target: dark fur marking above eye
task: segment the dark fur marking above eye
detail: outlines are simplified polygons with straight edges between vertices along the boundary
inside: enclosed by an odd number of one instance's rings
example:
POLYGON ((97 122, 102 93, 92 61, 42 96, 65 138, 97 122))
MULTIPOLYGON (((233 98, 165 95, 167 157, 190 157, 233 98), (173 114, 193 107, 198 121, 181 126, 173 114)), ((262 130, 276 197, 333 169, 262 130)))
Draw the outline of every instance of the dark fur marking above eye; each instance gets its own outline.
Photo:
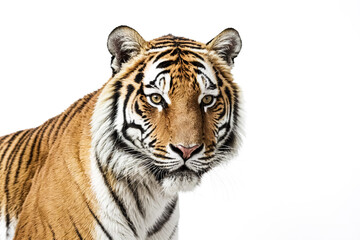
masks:
POLYGON ((160 75, 170 73, 170 70, 164 70, 159 73, 157 75, 154 80, 150 81, 149 84, 145 85, 145 87, 148 87, 150 83, 150 86, 155 87, 156 87, 155 84, 160 75))
POLYGON ((162 57, 168 54, 174 50, 172 49, 168 49, 170 50, 167 50, 163 52, 162 52, 158 55, 157 56, 154 60, 153 64, 154 63, 155 63, 162 57))
POLYGON ((166 60, 168 61, 164 61, 159 64, 158 64, 156 68, 166 68, 170 66, 175 63, 173 60, 166 60))
POLYGON ((209 84, 207 85, 206 83, 205 85, 207 89, 212 90, 216 89, 217 87, 215 83, 204 73, 200 70, 199 69, 195 69, 195 73, 199 75, 201 75, 206 78, 207 81, 205 82, 209 84))
POLYGON ((142 80, 144 76, 145 75, 141 72, 140 72, 136 75, 135 80, 135 82, 138 83, 140 83, 142 80))
POLYGON ((146 84, 145 87, 148 88, 155 88, 155 86, 150 84, 146 84))
POLYGON ((199 68, 201 68, 206 69, 204 65, 201 63, 197 61, 193 61, 189 63, 191 63, 191 64, 199 68))

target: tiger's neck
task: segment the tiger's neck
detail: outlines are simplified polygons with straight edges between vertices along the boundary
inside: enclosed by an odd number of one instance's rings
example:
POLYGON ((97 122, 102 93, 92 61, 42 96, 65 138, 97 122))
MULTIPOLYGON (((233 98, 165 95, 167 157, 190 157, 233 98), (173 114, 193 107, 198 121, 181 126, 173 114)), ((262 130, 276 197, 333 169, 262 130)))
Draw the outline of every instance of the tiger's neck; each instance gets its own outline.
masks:
MULTIPOLYGON (((100 160, 95 156, 91 156, 91 163, 92 185, 98 204, 97 208, 98 212, 99 222, 96 227, 96 234, 98 239, 121 236, 125 239, 177 239, 177 228, 179 216, 179 210, 178 195, 168 196, 163 193, 157 183, 151 180, 137 176, 131 176, 119 174, 115 175, 100 165, 100 160)), ((122 161, 121 157, 117 161, 122 161)))

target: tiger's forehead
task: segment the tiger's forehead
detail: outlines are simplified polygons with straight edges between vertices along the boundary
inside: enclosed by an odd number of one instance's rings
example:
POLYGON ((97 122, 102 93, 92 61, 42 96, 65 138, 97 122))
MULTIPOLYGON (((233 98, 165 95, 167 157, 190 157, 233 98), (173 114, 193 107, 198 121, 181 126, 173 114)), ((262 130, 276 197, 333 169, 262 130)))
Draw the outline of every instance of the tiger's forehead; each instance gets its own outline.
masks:
POLYGON ((200 101, 203 96, 209 94, 214 95, 218 94, 217 82, 213 68, 207 58, 208 51, 204 44, 189 39, 176 37, 170 35, 151 41, 153 47, 148 52, 151 56, 151 61, 150 65, 145 71, 145 77, 144 79, 145 87, 152 90, 147 92, 155 92, 161 94, 167 98, 171 95, 177 92, 185 92, 195 94, 199 97, 200 101))

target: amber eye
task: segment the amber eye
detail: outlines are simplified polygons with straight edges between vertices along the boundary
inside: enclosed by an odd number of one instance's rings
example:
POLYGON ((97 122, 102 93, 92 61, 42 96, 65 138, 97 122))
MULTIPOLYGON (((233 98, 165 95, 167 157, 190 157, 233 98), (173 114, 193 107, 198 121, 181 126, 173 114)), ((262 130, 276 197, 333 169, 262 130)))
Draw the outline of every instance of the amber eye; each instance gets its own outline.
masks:
POLYGON ((203 97, 202 102, 205 106, 208 105, 209 105, 213 102, 214 98, 214 97, 210 95, 207 95, 203 97))
POLYGON ((152 94, 150 97, 151 101, 155 104, 160 104, 162 102, 162 98, 160 94, 152 94))

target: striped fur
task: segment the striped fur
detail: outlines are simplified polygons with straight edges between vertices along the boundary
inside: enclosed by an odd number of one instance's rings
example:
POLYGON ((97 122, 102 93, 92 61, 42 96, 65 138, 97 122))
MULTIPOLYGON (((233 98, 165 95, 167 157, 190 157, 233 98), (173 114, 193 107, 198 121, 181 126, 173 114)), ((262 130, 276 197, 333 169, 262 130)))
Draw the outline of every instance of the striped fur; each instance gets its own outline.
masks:
POLYGON ((79 100, 62 113, 36 128, 20 131, 0 138, 0 239, 158 239, 177 239, 179 215, 178 192, 191 190, 200 183, 202 175, 232 156, 237 148, 240 115, 239 110, 239 90, 230 72, 234 60, 241 48, 241 39, 235 29, 226 29, 206 45, 189 39, 169 35, 146 42, 135 30, 121 25, 109 35, 108 48, 112 55, 111 66, 114 74, 103 87, 79 100))

